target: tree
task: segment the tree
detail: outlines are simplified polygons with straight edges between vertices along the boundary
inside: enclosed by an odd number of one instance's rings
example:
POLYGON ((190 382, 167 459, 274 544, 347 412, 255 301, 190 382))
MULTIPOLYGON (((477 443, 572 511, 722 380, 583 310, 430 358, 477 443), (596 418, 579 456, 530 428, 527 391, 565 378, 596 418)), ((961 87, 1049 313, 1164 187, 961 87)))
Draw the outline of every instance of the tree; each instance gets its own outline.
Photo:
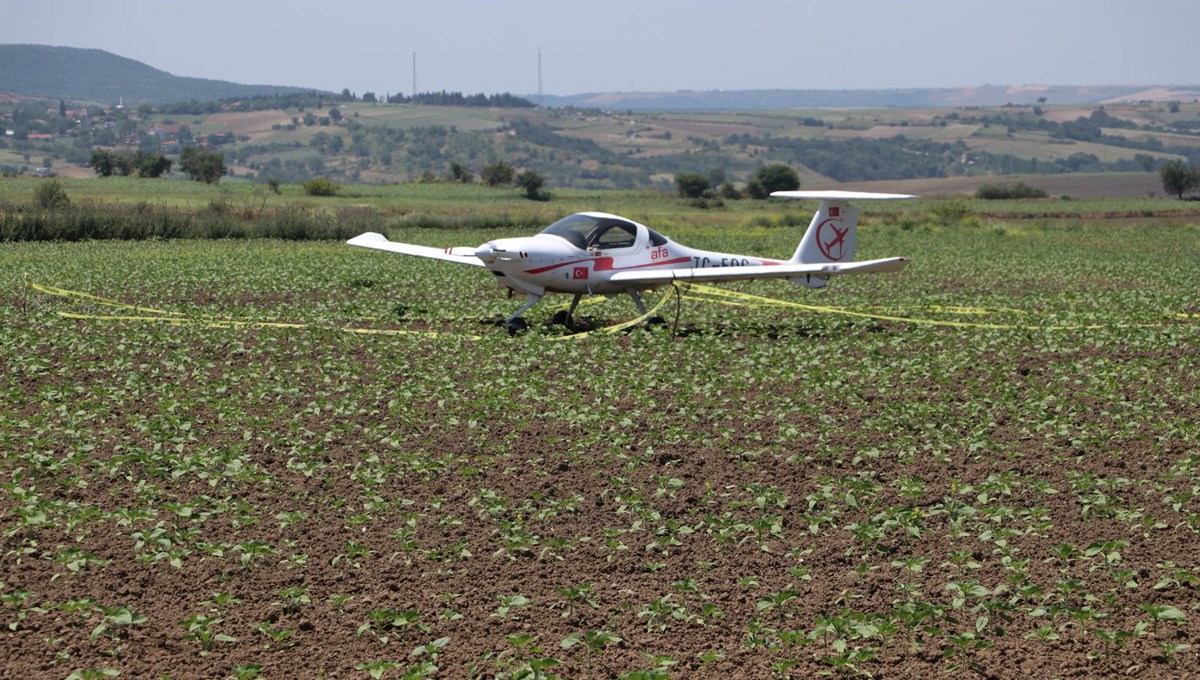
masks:
POLYGON ((157 178, 169 172, 173 164, 171 160, 167 159, 164 155, 140 150, 134 154, 132 161, 133 166, 136 171, 138 176, 144 178, 157 178))
POLYGON ((191 179, 209 184, 219 183, 220 178, 227 172, 224 163, 224 153, 202 151, 194 147, 187 147, 182 151, 180 159, 180 168, 189 175, 191 179))
POLYGON ((484 165, 481 171, 481 179, 487 185, 493 187, 508 184, 513 182, 515 172, 512 165, 503 160, 498 161, 484 165))
POLYGON ((1160 176, 1163 188, 1167 193, 1175 195, 1182 200, 1184 195, 1200 185, 1200 168, 1190 167, 1181 160, 1176 159, 1169 162, 1160 169, 1160 176))
POLYGON ((329 110, 329 115, 332 121, 336 124, 340 122, 343 118, 343 115, 338 107, 331 107, 329 110))
POLYGON ((704 196, 711 188, 709 178, 703 175, 696 173, 688 173, 687 172, 677 174, 675 179, 677 190, 680 196, 684 198, 699 198, 704 196))
POLYGON ((800 180, 798 174, 791 167, 781 164, 774 164, 761 167, 756 173, 755 178, 762 186, 768 195, 773 192, 796 190, 800 188, 800 180))
POLYGON ((101 149, 97 149, 92 152, 88 165, 101 177, 109 177, 115 173, 116 165, 113 152, 101 149))
POLYGON ((531 170, 525 170, 516 176, 515 181, 516 185, 525 191, 525 198, 530 200, 543 201, 549 200, 549 196, 541 190, 544 184, 544 179, 538 172, 531 170))
POLYGON ((88 164, 100 177, 108 177, 113 175, 124 176, 136 175, 143 178, 157 178, 169 172, 174 163, 163 155, 144 150, 140 150, 132 154, 126 153, 116 153, 102 149, 98 149, 93 151, 88 164))
POLYGON ((471 183, 473 180, 473 176, 469 168, 456 161, 451 163, 447 177, 447 180, 458 183, 471 183))

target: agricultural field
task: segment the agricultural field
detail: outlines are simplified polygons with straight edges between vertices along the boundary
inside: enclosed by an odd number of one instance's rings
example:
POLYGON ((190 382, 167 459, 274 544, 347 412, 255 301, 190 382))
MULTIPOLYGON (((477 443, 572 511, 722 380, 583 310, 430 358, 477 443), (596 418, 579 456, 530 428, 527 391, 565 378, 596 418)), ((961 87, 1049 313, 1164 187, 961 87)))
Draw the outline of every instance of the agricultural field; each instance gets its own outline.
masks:
MULTIPOLYGON (((1200 223, 1192 216, 1097 219, 1063 201, 1069 215, 1015 220, 975 214, 957 221, 945 202, 921 201, 893 213, 864 209, 859 257, 910 256, 915 262, 902 274, 840 279, 818 292, 774 281, 662 291, 653 302, 665 325, 614 331, 636 314, 627 299, 600 300, 581 308, 586 336, 550 326, 551 299, 530 312, 531 331, 512 338, 493 321, 519 306, 477 271, 322 242, 173 240, 2 244, 0 252, 0 672, 5 677, 339 678, 991 677, 1180 677, 1200 665, 1200 223)), ((804 228, 778 207, 745 205, 707 212, 642 194, 618 194, 607 204, 696 247, 787 256, 804 228)), ((517 229, 415 228, 389 215, 388 237, 436 246, 474 245, 517 229)), ((481 194, 468 210, 426 187, 406 203, 443 217, 510 208, 481 194)), ((604 198, 580 192, 528 210, 561 210, 604 198)), ((1117 201, 1113 211, 1132 216, 1155 207, 1117 201)), ((399 212, 403 201, 380 195, 377 208, 399 212)))

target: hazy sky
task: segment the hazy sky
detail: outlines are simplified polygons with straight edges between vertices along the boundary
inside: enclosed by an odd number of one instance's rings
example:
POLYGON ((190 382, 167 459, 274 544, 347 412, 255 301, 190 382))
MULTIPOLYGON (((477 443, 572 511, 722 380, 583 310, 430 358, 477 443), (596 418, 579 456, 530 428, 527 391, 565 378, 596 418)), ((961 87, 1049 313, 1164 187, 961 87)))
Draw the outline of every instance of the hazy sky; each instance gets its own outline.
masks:
POLYGON ((644 91, 766 89, 841 89, 1040 84, 1200 84, 1200 0, 849 0, 818 2, 807 0, 592 0, 476 0, 343 0, 205 0, 0 0, 0 43, 32 43, 103 49, 175 74, 253 84, 292 85, 339 91, 409 92, 412 87, 412 54, 417 53, 417 90, 534 94, 538 89, 538 47, 542 50, 544 92, 560 95, 607 91, 644 91))

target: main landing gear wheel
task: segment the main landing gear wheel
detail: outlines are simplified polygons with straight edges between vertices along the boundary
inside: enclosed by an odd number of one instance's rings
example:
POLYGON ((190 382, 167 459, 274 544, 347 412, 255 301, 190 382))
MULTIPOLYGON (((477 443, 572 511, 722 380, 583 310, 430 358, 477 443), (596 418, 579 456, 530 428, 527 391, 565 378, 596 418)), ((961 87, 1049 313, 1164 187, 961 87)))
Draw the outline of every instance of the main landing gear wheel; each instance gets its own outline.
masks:
POLYGON ((507 330, 510 336, 514 336, 527 330, 528 324, 525 319, 521 317, 517 317, 517 318, 505 321, 503 325, 507 330))
POLYGON ((569 330, 573 329, 573 321, 572 316, 567 310, 560 310, 554 314, 551 320, 551 324, 564 326, 569 330))

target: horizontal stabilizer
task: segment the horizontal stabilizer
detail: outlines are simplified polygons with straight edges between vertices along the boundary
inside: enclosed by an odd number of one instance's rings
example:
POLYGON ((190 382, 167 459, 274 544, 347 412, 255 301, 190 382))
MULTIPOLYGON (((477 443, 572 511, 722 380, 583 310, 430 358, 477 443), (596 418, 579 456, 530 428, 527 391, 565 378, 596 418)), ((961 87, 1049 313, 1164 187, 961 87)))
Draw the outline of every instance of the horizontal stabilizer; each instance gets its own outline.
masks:
POLYGON ((627 271, 613 273, 610 282, 632 284, 651 284, 678 281, 711 282, 768 279, 798 279, 810 276, 822 278, 835 275, 847 274, 897 272, 904 268, 911 260, 901 257, 845 263, 801 264, 691 268, 627 271))
POLYGON ((426 246, 389 241, 383 234, 368 231, 345 242, 349 245, 419 257, 475 266, 483 267, 484 263, 477 257, 472 254, 475 249, 466 247, 458 247, 443 249, 426 246))
POLYGON ((804 200, 839 201, 868 200, 898 200, 918 198, 914 195, 832 190, 814 190, 812 191, 776 191, 771 193, 770 197, 804 200))

